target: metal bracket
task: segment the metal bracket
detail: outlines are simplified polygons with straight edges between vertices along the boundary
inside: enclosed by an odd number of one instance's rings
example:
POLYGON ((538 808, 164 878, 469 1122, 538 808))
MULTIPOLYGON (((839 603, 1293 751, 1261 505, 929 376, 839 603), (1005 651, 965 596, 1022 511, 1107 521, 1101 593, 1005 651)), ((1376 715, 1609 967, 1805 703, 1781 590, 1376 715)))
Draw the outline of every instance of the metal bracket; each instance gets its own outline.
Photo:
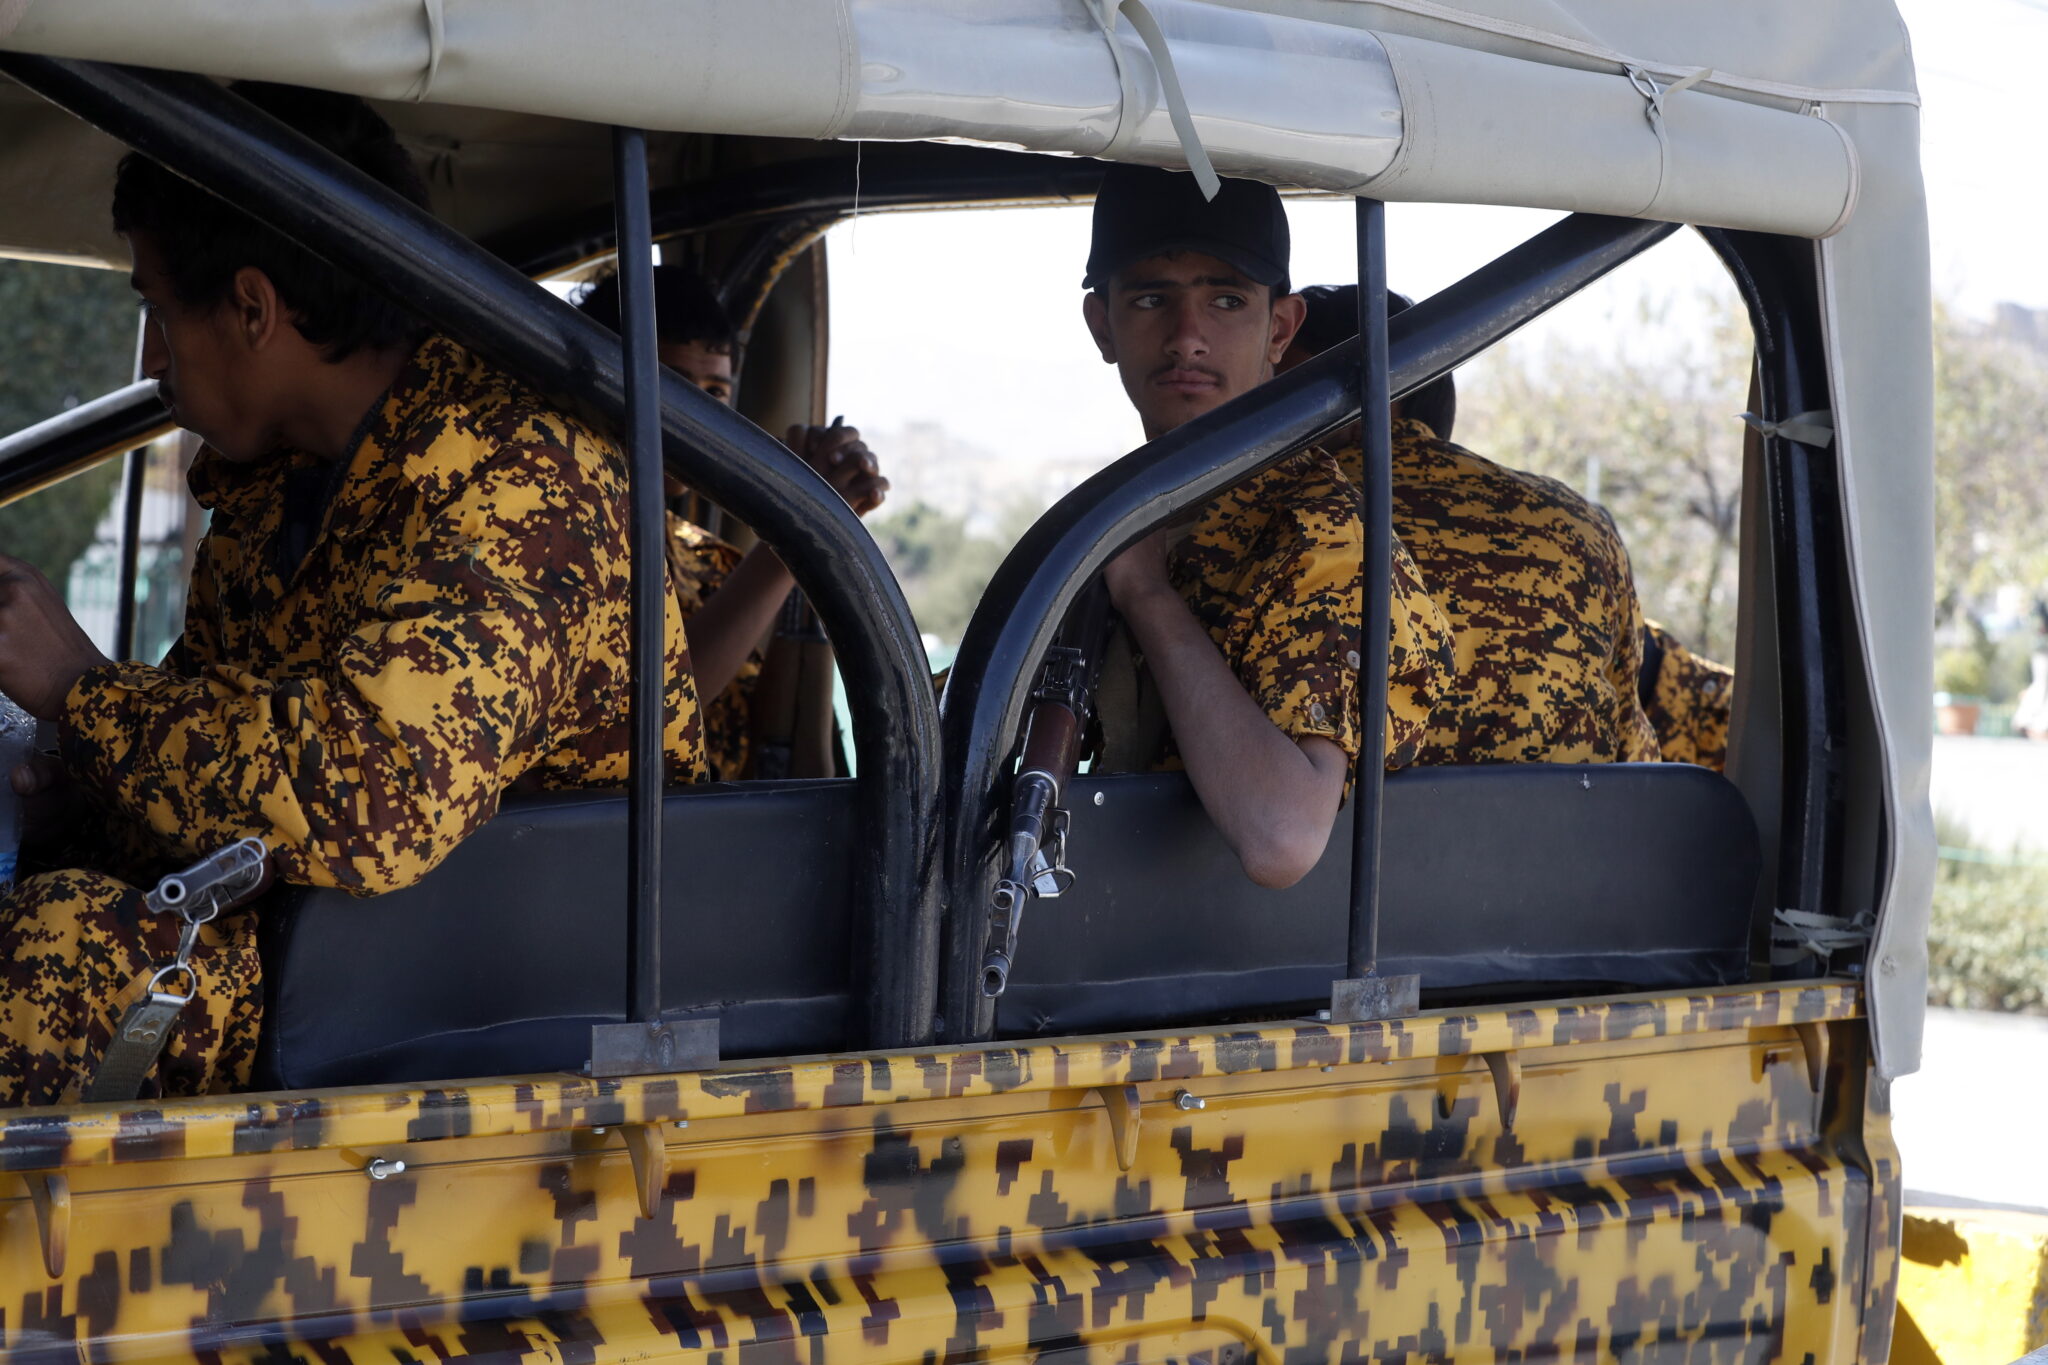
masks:
POLYGON ((1380 976, 1374 976, 1332 981, 1330 1019, 1334 1023, 1350 1023, 1411 1017, 1419 1011, 1419 975, 1380 976))
MULTIPOLYGON (((661 1125, 655 1122, 617 1125, 631 1164, 641 1219, 651 1220, 657 1217, 665 1199, 669 1168, 668 1154, 661 1125)), ((612 1129, 600 1127, 574 1131, 571 1140, 572 1150, 581 1155, 598 1153, 607 1146, 612 1129)))
POLYGON ((633 1022, 592 1026, 589 1074, 596 1077, 617 1077, 707 1070, 716 1067, 720 1059, 719 1019, 715 1015, 704 1018, 649 1023, 633 1022))
POLYGON ((1830 1035, 1826 1024, 1819 1022, 1807 1022, 1793 1025, 1803 1050, 1810 1087, 1817 1096, 1823 1088, 1830 1055, 1830 1035))
POLYGON ((1094 1087, 1092 1093, 1100 1097, 1108 1112, 1119 1170, 1129 1171, 1135 1160, 1140 1129, 1140 1114, 1141 1102, 1137 1086, 1133 1084, 1094 1087))
POLYGON ((60 1278, 65 1270, 72 1206, 67 1176, 60 1172, 25 1172, 24 1178, 33 1207, 39 1235, 44 1266, 49 1277, 60 1278))

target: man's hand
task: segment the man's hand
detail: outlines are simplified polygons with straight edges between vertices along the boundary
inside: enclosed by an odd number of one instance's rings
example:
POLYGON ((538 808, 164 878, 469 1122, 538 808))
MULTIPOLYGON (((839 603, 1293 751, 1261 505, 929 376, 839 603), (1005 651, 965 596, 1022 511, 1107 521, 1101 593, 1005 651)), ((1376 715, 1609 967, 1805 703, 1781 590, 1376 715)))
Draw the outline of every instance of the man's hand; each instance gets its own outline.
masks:
POLYGON ((73 618, 56 589, 38 569, 18 559, 0 553, 0 690, 38 719, 55 720, 69 691, 86 671, 108 662, 73 618))
POLYGON ((883 502, 891 484, 880 474, 877 459, 861 439, 857 428, 846 426, 806 426, 801 424, 791 426, 784 442, 834 487, 858 515, 865 516, 883 502))
POLYGON ((1168 525, 1152 532, 1109 562, 1104 571, 1105 585, 1118 612, 1129 619, 1143 599, 1159 592, 1173 593, 1167 570, 1167 563, 1171 550, 1186 533, 1186 525, 1168 525))

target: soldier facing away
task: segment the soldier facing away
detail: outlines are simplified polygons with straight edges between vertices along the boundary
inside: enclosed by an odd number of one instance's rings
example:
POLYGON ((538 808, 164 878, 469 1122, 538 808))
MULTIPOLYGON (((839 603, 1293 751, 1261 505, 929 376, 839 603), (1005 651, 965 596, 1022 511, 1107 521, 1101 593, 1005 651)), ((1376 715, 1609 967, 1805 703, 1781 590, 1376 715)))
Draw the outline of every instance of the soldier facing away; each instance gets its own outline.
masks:
MULTIPOLYGON (((147 914, 137 883, 247 836, 261 839, 281 880, 368 895, 413 884, 495 811, 508 784, 553 788, 621 784, 626 773, 629 612, 625 463, 610 439, 274 231, 137 154, 122 161, 114 196, 115 228, 128 239, 146 315, 142 362, 177 422, 207 440, 190 473, 193 493, 213 514, 193 568, 183 633, 160 666, 104 659, 33 568, 0 558, 0 688, 60 730, 59 758, 12 775, 42 813, 41 874, 25 877, 0 904, 0 1105, 76 1099, 127 1005, 176 950, 180 920, 147 914)), ((167 1094, 213 1093, 247 1083, 263 1001, 253 913, 245 909, 202 926, 190 960, 197 991, 176 1022, 152 1088, 167 1094)), ((389 188, 424 207, 424 185, 389 128, 361 100, 282 87, 241 85, 237 91, 389 188)), ((678 611, 667 615, 666 745, 672 781, 701 776, 700 718, 678 611)))

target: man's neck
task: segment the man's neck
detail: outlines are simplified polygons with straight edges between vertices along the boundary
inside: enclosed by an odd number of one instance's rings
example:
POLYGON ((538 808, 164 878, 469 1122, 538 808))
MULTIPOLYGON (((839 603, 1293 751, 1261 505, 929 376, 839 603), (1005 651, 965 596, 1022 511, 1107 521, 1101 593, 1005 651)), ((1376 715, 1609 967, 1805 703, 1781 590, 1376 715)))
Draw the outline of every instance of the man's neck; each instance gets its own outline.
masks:
POLYGON ((286 444, 328 461, 347 459, 353 452, 354 441, 366 415, 381 402, 408 361, 412 352, 405 347, 388 350, 359 352, 337 363, 319 362, 320 369, 303 388, 297 410, 280 432, 286 444))

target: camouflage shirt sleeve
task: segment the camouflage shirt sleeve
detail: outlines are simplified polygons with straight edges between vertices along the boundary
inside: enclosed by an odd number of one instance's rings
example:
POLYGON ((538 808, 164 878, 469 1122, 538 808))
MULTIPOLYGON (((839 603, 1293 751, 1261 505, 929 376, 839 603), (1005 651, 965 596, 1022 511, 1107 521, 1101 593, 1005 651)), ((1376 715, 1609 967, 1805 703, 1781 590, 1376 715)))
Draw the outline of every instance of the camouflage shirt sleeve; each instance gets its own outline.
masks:
MULTIPOLYGON (((1315 735, 1333 741, 1355 762, 1359 754, 1361 605, 1363 598, 1362 529, 1355 514, 1322 515, 1326 509, 1310 505, 1297 511, 1277 553, 1266 560, 1254 585, 1251 636, 1237 668, 1240 681, 1278 729, 1296 739, 1315 735)), ((1405 547, 1396 541, 1391 583, 1386 739, 1383 754, 1387 767, 1400 767, 1413 759, 1452 667, 1448 628, 1405 547)))
MULTIPOLYGON (((586 625, 604 531, 571 452, 556 445, 504 445, 491 453, 403 546, 382 542, 371 548, 403 558, 370 602, 347 604, 360 618, 339 649, 313 673, 276 684, 219 661, 184 675, 170 669, 116 663, 89 671, 70 692, 64 710, 64 756, 72 772, 170 844, 193 854, 252 833, 270 843, 284 880, 372 894, 415 882, 496 810, 500 793, 532 761, 550 706, 588 646, 586 625)), ((199 658, 189 639, 173 650, 172 664, 199 658)))
POLYGON ((1655 676, 1646 698, 1646 710, 1657 737, 1663 761, 1691 763, 1721 772, 1725 766, 1729 737, 1734 675, 1732 668, 1694 653, 1655 621, 1647 621, 1646 630, 1659 646, 1655 676))

